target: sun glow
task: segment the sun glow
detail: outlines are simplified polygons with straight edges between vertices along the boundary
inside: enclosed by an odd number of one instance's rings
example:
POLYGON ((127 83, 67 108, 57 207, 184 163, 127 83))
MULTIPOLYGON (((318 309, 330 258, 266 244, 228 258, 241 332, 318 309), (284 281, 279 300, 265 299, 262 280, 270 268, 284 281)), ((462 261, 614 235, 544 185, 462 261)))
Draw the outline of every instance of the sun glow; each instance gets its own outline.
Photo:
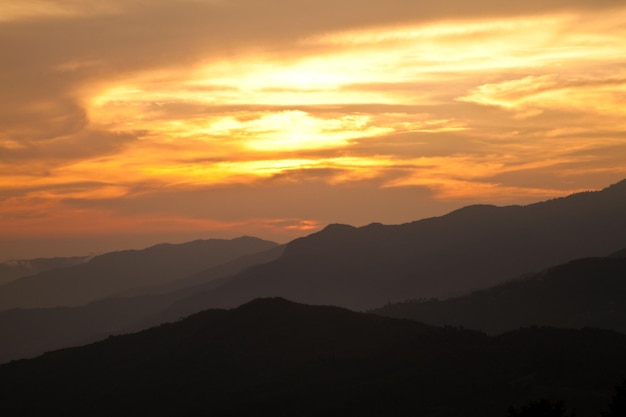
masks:
MULTIPOLYGON (((229 24, 196 22, 192 10, 205 8, 232 23, 235 15, 221 13, 249 2, 182 2, 178 6, 186 25, 156 26, 151 19, 170 24, 169 2, 113 1, 101 7, 98 2, 50 2, 27 0, 0 6, 0 26, 8 31, 25 25, 12 50, 7 49, 7 65, 0 68, 0 75, 10 81, 0 98, 0 218, 46 218, 46 212, 65 209, 77 215, 85 207, 138 205, 149 212, 157 209, 144 202, 161 195, 179 195, 188 202, 170 210, 180 218, 195 210, 191 195, 200 190, 219 196, 244 189, 301 186, 303 190, 368 190, 375 200, 406 189, 431 203, 451 200, 500 202, 508 193, 530 199, 555 196, 580 189, 577 183, 606 184, 626 174, 626 23, 625 7, 581 11, 568 7, 520 17, 508 14, 461 18, 455 14, 438 20, 364 20, 342 26, 333 20, 317 26, 315 19, 285 28, 292 36, 253 26, 232 30, 229 24), (101 25, 102 31, 87 40, 81 38, 88 18, 101 25), (57 28, 28 36, 40 21, 57 28)), ((298 215, 282 212, 278 204, 266 218, 295 219, 278 227, 307 231, 334 219, 317 217, 303 202, 298 215)), ((366 212, 364 198, 346 208, 347 212, 366 212)), ((234 211, 253 219, 253 205, 240 210, 237 198, 234 211)), ((343 196, 329 192, 330 200, 343 196)))
MULTIPOLYGON (((194 68, 152 71, 137 75, 123 84, 109 86, 93 95, 88 110, 93 124, 116 129, 142 132, 142 140, 128 150, 128 166, 142 151, 156 159, 139 158, 145 162, 136 168, 144 176, 164 179, 169 176, 175 183, 239 181, 243 178, 273 175, 295 169, 304 170, 337 165, 338 159, 293 158, 293 153, 321 150, 349 153, 368 139, 410 132, 436 134, 474 130, 473 135, 481 134, 458 114, 456 118, 413 112, 382 112, 375 107, 394 106, 438 109, 456 101, 503 108, 514 113, 514 119, 529 119, 550 110, 588 111, 587 102, 597 103, 593 111, 613 117, 624 116, 624 83, 619 75, 587 71, 588 62, 626 53, 621 40, 626 30, 615 15, 606 22, 614 31, 596 34, 593 19, 574 33, 566 29, 580 22, 575 14, 556 15, 479 21, 459 21, 390 28, 385 27, 325 34, 297 41, 304 46, 315 46, 317 54, 275 59, 258 55, 245 55, 235 59, 207 62, 194 68), (485 82, 491 78, 481 73, 499 71, 497 81, 485 82), (568 75, 559 75, 566 64, 568 75), (587 74, 584 80, 576 71, 587 74), (272 154, 286 157, 266 158, 272 154)), ((507 167, 507 157, 494 166, 484 166, 480 156, 465 155, 471 166, 457 164, 458 158, 442 158, 436 169, 402 156, 383 153, 358 157, 365 161, 380 161, 371 165, 386 166, 391 159, 404 171, 413 166, 406 178, 394 178, 389 186, 429 185, 438 178, 442 183, 461 175, 467 181, 488 177, 515 167, 507 167)), ((346 166, 342 170, 371 170, 370 163, 346 166)), ((348 175, 341 178, 360 178, 376 175, 375 168, 371 174, 348 175)), ((516 136, 502 132, 492 137, 497 138, 516 136)), ((473 192, 480 194, 481 187, 472 187, 473 192)))

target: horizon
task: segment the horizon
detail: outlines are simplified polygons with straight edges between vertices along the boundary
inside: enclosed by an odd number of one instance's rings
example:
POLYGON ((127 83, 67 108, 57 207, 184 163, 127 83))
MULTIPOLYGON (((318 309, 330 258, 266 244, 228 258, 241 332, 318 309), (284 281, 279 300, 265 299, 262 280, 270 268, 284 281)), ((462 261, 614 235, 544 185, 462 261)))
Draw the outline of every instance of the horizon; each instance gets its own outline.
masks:
MULTIPOLYGON (((16 261, 52 258, 73 257, 93 257, 112 252, 131 250, 143 250, 161 244, 181 244, 199 240, 209 240, 216 239, 231 240, 246 237, 256 238, 273 242, 281 245, 285 245, 296 239, 308 236, 322 230, 331 225, 341 224, 359 228, 372 224, 397 225, 405 223, 417 222, 426 219, 445 216, 458 210, 475 205, 490 205, 478 202, 477 203, 464 206, 457 207, 443 213, 412 220, 401 223, 383 223, 374 221, 364 224, 355 224, 332 222, 322 225, 301 235, 282 241, 255 235, 243 234, 232 236, 227 235, 221 236, 215 236, 191 235, 187 238, 183 237, 175 238, 172 240, 158 240, 159 238, 148 239, 144 236, 138 236, 137 243, 133 246, 120 246, 120 242, 127 239, 123 236, 110 236, 111 242, 99 251, 94 250, 88 253, 77 253, 71 252, 73 246, 66 248, 61 252, 50 252, 51 256, 45 254, 41 256, 17 256, 6 258, 0 258, 0 264, 16 261)), ((555 199, 568 197, 577 193, 572 193, 565 196, 559 196, 552 199, 547 199, 521 204, 493 205, 497 207, 518 206, 527 206, 548 201, 555 199)), ((593 192, 598 192, 622 182, 626 182, 626 178, 596 190, 585 190, 578 193, 593 192)), ((48 245, 45 250, 50 250, 48 245)))
POLYGON ((223 0, 113 0, 103 4, 90 0, 54 1, 28 0, 0 5, 0 42, 4 52, 0 78, 6 81, 0 100, 0 260, 86 255, 201 239, 252 236, 283 243, 314 232, 333 222, 361 226, 372 223, 399 224, 442 215, 471 204, 524 205, 585 191, 599 190, 626 178, 626 5, 617 0, 529 1, 519 4, 501 4, 487 0, 433 4, 400 0, 331 2, 223 0))

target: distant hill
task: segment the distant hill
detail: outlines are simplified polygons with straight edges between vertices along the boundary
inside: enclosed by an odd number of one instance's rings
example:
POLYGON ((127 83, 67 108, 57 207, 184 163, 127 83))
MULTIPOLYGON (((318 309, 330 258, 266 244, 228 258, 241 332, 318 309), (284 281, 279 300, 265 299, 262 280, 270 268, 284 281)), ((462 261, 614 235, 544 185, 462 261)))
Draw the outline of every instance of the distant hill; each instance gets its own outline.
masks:
MULTIPOLYGON (((301 302, 338 305, 360 310, 376 308, 391 302, 464 294, 581 257, 602 256, 626 247, 626 180, 599 192, 589 192, 526 206, 495 207, 491 206, 466 207, 444 216, 393 226, 374 224, 359 228, 332 224, 322 231, 281 246, 251 238, 231 241, 192 242, 184 245, 161 245, 141 251, 126 251, 105 255, 83 265, 52 271, 0 287, 0 309, 19 305, 27 309, 0 312, 0 362, 39 354, 44 351, 78 344, 179 319, 208 308, 234 307, 258 297, 281 296, 301 302), (240 247, 241 242, 246 250, 230 252, 225 247, 240 247), (125 311, 124 315, 106 309, 125 311), (58 308, 54 306, 75 306, 71 308, 58 308)), ((577 322, 598 325, 616 317, 589 316, 577 322)))
POLYGON ((0 287, 0 309, 69 306, 76 306, 103 298, 130 292, 134 294, 141 288, 167 284, 248 254, 264 251, 276 246, 276 243, 250 237, 243 237, 230 240, 217 239, 196 241, 180 244, 163 244, 140 250, 129 250, 109 253, 95 257, 88 262, 70 267, 54 269, 32 276, 21 278, 0 287))
POLYGON ((107 298, 76 307, 58 307, 23 309, 11 309, 0 312, 0 364, 12 360, 38 356, 47 351, 94 342, 110 335, 145 329, 163 322, 159 317, 162 311, 176 301, 191 294, 213 288, 226 278, 252 266, 270 261, 280 256, 283 250, 283 246, 274 246, 268 250, 241 257, 169 283, 158 286, 142 287, 136 291, 137 295, 107 298))
MULTIPOLYGON (((220 286, 225 282, 225 279, 242 272, 253 266, 264 264, 278 259, 284 253, 285 245, 277 245, 273 244, 267 249, 249 254, 245 254, 235 259, 224 262, 203 270, 188 275, 183 278, 161 284, 138 288, 135 292, 139 294, 168 294, 182 290, 188 293, 195 293, 220 286)), ((127 292, 127 295, 133 295, 133 292, 127 292)))
POLYGON ((410 321, 392 319, 330 307, 298 305, 281 299, 261 299, 232 310, 208 310, 181 321, 130 335, 115 337, 87 346, 53 352, 32 360, 17 361, 0 366, 0 405, 3 416, 179 416, 202 415, 237 416, 269 415, 280 416, 382 416, 504 416, 509 405, 526 403, 530 399, 545 398, 562 400, 581 417, 596 416, 608 403, 614 386, 626 372, 626 335, 598 330, 562 330, 546 328, 530 328, 491 338, 477 332, 450 328, 437 328, 410 321))
POLYGON ((626 333, 626 251, 621 251, 609 257, 581 259, 548 269, 538 274, 464 296, 441 300, 410 301, 388 305, 372 312, 390 317, 407 318, 435 325, 453 325, 482 330, 493 334, 532 325, 544 325, 571 328, 596 327, 620 331, 626 333))
POLYGON ((470 206, 440 217, 426 219, 407 224, 391 226, 376 224, 358 228, 344 225, 330 225, 320 232, 293 241, 286 246, 284 255, 275 261, 245 271, 218 288, 186 299, 170 309, 170 318, 178 318, 209 307, 233 307, 257 297, 280 296, 306 303, 338 305, 359 310, 375 308, 390 302, 399 302, 407 299, 452 296, 483 288, 577 258, 600 256, 626 247, 626 180, 597 192, 587 192, 526 206, 470 206))
POLYGON ((25 259, 7 261, 0 264, 0 285, 6 284, 19 278, 34 275, 49 270, 77 265, 89 261, 91 257, 86 256, 84 257, 63 257, 47 258, 25 259))
POLYGON ((0 364, 12 360, 38 356, 48 351, 90 343, 103 339, 112 334, 123 332, 125 328, 158 312, 166 305, 172 302, 171 296, 146 296, 140 297, 109 298, 78 307, 55 307, 35 309, 12 309, 0 312, 0 364))

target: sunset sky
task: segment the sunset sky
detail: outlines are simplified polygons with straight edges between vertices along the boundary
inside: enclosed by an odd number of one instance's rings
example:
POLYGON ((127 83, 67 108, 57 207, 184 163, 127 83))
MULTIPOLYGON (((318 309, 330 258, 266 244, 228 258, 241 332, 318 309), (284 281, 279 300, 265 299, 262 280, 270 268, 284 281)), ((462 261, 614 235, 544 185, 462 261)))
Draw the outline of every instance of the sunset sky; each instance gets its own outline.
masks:
POLYGON ((283 242, 315 231, 329 223, 401 223, 441 214, 468 204, 525 204, 585 190, 599 189, 626 178, 626 3, 622 0, 429 1, 379 0, 21 0, 0 2, 0 259, 92 253, 200 238, 252 235, 283 242))

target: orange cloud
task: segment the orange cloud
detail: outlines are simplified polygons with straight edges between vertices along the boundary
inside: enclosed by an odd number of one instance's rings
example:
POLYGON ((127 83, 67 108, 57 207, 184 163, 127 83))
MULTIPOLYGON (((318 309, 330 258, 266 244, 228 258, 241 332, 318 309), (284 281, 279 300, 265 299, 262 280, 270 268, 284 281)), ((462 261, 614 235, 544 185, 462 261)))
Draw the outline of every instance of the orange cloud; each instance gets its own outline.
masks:
POLYGON ((241 230, 245 228, 290 236, 312 230, 335 218, 359 221, 407 221, 414 211, 404 211, 413 195, 419 195, 419 206, 443 209, 449 201, 527 201, 608 184, 626 174, 625 97, 626 9, 610 0, 500 3, 488 1, 460 2, 451 7, 401 0, 362 3, 356 10, 347 3, 286 1, 156 0, 149 3, 137 0, 47 2, 28 0, 0 5, 0 32, 5 46, 0 77, 6 81, 0 103, 0 233, 59 233, 63 230, 85 233, 130 230, 241 230), (206 198, 205 204, 221 205, 218 215, 203 214, 193 201, 206 198), (239 209, 253 199, 262 215, 239 209), (332 205, 316 195, 342 202, 332 205), (307 204, 290 201, 296 195, 307 204))

